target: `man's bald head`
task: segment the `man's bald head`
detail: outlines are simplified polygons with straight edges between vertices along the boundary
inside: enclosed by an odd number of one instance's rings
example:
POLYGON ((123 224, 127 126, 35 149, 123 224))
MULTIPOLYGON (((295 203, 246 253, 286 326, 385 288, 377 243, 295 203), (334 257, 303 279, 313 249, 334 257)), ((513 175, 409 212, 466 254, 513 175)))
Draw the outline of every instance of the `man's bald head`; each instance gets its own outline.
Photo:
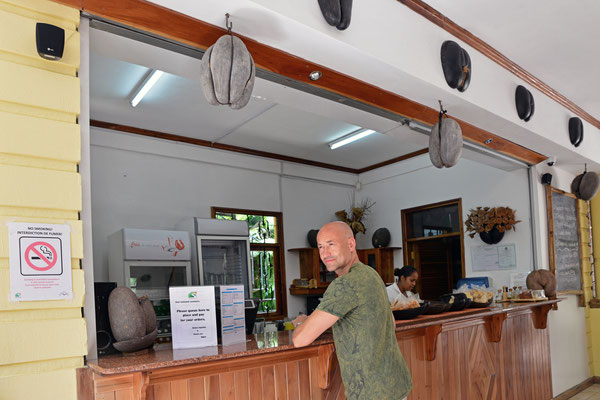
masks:
POLYGON ((334 271, 338 276, 347 273, 352 265, 358 261, 358 257, 355 249, 356 244, 352 230, 346 223, 340 221, 329 223, 323 226, 317 235, 317 239, 320 256, 328 271, 334 271))
POLYGON ((339 235, 345 239, 354 238, 353 232, 348 224, 344 222, 340 221, 334 221, 336 222, 331 222, 323 226, 319 232, 319 234, 324 231, 333 233, 339 235))

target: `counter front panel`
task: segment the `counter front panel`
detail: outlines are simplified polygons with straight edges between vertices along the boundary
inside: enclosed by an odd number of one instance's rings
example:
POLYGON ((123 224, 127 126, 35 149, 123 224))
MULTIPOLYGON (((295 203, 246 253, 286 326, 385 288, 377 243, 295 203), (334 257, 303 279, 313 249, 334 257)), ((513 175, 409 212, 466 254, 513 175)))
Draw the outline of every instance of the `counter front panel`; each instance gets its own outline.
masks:
MULTIPOLYGON (((293 348, 290 331, 262 335, 249 336, 247 342, 231 346, 174 351, 167 344, 134 356, 111 356, 88 361, 88 366, 79 370, 79 399, 153 399, 169 400, 208 399, 212 400, 247 399, 346 399, 331 334, 326 333, 308 347, 293 348)), ((411 371, 414 385, 408 399, 491 399, 514 400, 528 399, 551 400, 552 394, 549 335, 546 326, 547 313, 558 300, 512 305, 429 316, 423 316, 413 320, 396 322, 396 334, 399 346, 411 371)))

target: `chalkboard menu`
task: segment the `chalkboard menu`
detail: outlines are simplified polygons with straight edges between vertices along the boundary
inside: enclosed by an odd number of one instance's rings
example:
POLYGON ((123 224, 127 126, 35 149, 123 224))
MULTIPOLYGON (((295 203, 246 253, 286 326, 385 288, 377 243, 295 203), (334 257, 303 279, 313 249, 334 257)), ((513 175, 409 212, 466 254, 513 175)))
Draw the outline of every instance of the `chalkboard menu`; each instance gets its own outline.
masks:
POLYGON ((581 293, 582 285, 580 255, 580 242, 577 199, 573 195, 548 186, 547 191, 548 222, 549 240, 550 270, 554 272, 557 279, 558 291, 565 293, 581 293))

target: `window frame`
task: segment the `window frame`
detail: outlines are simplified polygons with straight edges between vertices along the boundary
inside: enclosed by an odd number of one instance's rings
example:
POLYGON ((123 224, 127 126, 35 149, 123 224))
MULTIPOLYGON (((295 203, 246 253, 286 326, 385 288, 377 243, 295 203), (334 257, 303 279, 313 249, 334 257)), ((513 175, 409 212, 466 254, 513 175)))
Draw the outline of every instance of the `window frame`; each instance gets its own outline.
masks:
POLYGON ((267 320, 275 320, 287 317, 287 306, 286 285, 284 244, 283 225, 283 214, 279 212, 260 210, 242 209, 211 206, 211 218, 216 218, 216 213, 255 215, 268 216, 276 218, 276 237, 279 243, 250 243, 250 252, 254 251, 271 250, 274 252, 274 266, 276 310, 272 313, 266 314, 256 314, 267 320))
POLYGON ((434 203, 428 204, 401 210, 401 220, 403 248, 407 250, 403 252, 404 265, 409 265, 409 243, 414 242, 439 239, 446 237, 460 237, 462 272, 462 277, 465 278, 465 258, 464 235, 462 207, 462 198, 457 198, 434 203), (448 206, 449 205, 458 205, 458 213, 459 231, 450 233, 432 236, 415 238, 408 238, 408 224, 409 222, 408 215, 412 213, 440 207, 448 206))

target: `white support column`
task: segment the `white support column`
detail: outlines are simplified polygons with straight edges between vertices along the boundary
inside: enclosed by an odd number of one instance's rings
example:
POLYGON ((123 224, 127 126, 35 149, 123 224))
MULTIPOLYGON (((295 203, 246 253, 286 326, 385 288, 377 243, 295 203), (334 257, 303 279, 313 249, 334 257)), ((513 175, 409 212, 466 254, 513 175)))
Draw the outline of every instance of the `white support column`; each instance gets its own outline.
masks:
POLYGON ((88 358, 97 359, 96 327, 94 281, 92 234, 91 187, 90 154, 89 99, 90 98, 89 89, 90 78, 89 69, 89 20, 82 16, 79 27, 80 39, 80 67, 79 72, 81 96, 81 109, 78 121, 81 129, 81 160, 79 164, 79 171, 82 183, 82 209, 80 216, 83 227, 83 236, 84 256, 81 262, 85 278, 85 295, 84 316, 86 320, 87 330, 88 358))

